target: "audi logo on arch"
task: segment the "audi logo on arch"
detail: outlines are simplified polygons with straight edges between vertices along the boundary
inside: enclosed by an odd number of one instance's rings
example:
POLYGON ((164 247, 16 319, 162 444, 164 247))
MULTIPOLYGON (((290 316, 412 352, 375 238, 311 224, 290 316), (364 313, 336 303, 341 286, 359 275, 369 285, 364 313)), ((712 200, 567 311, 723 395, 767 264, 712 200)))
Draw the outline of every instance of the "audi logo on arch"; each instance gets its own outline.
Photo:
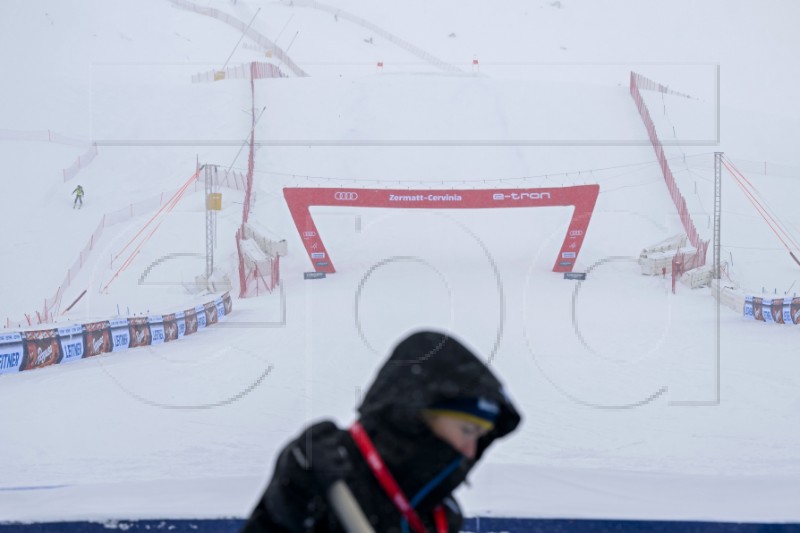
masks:
POLYGON ((334 199, 342 201, 353 201, 357 199, 359 195, 355 192, 347 191, 340 191, 334 193, 334 199))

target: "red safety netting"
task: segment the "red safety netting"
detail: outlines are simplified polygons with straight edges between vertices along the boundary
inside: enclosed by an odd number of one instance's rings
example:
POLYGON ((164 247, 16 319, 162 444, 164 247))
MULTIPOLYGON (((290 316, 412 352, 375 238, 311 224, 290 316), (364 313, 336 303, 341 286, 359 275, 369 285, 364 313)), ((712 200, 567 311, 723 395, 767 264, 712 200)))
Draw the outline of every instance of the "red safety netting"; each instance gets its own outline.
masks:
POLYGON ((255 81, 260 63, 250 63, 251 109, 251 130, 249 142, 248 167, 246 178, 245 198, 243 203, 242 222, 236 233, 236 241, 239 264, 238 266, 240 290, 239 297, 243 298, 251 296, 256 296, 265 292, 272 292, 279 282, 279 258, 277 254, 263 259, 255 260, 243 251, 242 242, 246 237, 246 227, 251 211, 254 198, 252 189, 253 185, 255 138, 255 125, 256 121, 255 106, 255 81))
POLYGON ((630 83, 630 92, 636 104, 652 145, 655 151, 664 179, 689 241, 696 251, 691 257, 673 258, 673 292, 675 285, 675 281, 684 272, 690 269, 705 265, 706 259, 706 253, 709 242, 701 240, 692 219, 685 200, 678 187, 668 163, 662 144, 657 135, 655 126, 644 100, 641 95, 640 88, 644 88, 666 92, 667 88, 634 72, 631 72, 630 83), (674 267, 677 260, 681 261, 679 271, 674 267))
POLYGON ((701 241, 699 248, 691 252, 679 252, 674 255, 672 261, 672 292, 676 293, 676 286, 677 282, 684 273, 688 271, 705 265, 708 245, 710 241, 701 241))
POLYGON ((85 153, 78 157, 74 163, 68 167, 62 170, 63 181, 66 182, 73 178, 78 174, 80 170, 84 168, 90 164, 96 156, 98 152, 96 144, 93 144, 85 153))
POLYGON ((239 273, 240 289, 239 298, 245 298, 270 293, 277 287, 280 280, 280 255, 266 256, 260 260, 255 260, 242 251, 243 243, 245 239, 243 231, 241 227, 236 234, 237 252, 239 256, 239 273))

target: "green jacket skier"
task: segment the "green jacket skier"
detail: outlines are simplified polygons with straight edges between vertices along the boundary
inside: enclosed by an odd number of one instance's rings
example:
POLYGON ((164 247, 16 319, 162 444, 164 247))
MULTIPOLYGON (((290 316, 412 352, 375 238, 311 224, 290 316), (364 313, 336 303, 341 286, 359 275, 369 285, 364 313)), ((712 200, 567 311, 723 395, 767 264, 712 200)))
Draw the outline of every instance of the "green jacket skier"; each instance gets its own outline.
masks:
POLYGON ((72 192, 72 194, 75 194, 75 199, 73 205, 73 210, 77 206, 78 208, 82 207, 82 203, 83 203, 82 199, 84 195, 84 191, 81 185, 77 185, 77 186, 72 192))

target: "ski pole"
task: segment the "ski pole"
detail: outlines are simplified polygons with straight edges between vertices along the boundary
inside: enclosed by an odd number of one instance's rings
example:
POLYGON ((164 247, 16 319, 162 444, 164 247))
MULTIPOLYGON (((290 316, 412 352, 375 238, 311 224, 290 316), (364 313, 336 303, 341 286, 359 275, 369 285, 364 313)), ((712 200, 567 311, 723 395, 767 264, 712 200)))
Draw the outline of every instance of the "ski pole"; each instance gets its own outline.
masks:
POLYGON ((330 488, 327 495, 330 503, 341 523, 349 533, 374 533, 373 528, 365 516, 357 501, 344 481, 338 479, 330 488))

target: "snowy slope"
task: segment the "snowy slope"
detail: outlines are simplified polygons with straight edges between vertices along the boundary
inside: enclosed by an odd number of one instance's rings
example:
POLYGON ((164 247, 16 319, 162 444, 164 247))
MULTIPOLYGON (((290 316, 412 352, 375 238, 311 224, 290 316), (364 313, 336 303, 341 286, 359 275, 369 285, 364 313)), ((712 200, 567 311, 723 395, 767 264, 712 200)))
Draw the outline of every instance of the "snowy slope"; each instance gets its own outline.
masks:
MULTIPOLYGON (((255 82, 255 110, 265 109, 257 125, 255 221, 289 242, 279 294, 236 302, 229 322, 178 342, 0 378, 0 402, 15 407, 4 419, 0 520, 39 520, 245 516, 265 484, 277 450, 308 421, 327 416, 347 425, 362 391, 392 345, 411 328, 449 328, 489 358, 526 416, 521 430, 495 448, 460 495, 468 515, 676 519, 779 522, 800 520, 796 507, 800 473, 795 329, 751 323, 724 309, 717 332, 713 299, 706 290, 670 292, 667 280, 640 276, 635 260, 642 249, 682 230, 626 84, 632 68, 699 100, 648 95, 655 109, 662 103, 677 139, 714 138, 715 64, 721 65, 721 144, 668 147, 680 185, 700 213, 710 210, 711 153, 722 148, 729 157, 800 167, 793 145, 798 118, 791 105, 798 72, 786 49, 790 15, 773 19, 756 3, 653 6, 634 2, 404 3, 402 7, 343 0, 332 6, 205 2, 248 23, 276 42, 311 76, 255 82), (312 269, 281 194, 284 187, 449 188, 550 187, 598 182, 601 193, 575 270, 589 271, 589 281, 576 286, 550 271, 571 213, 567 208, 451 211, 327 208, 311 210, 339 271, 324 281, 303 282, 301 272, 312 269), (186 496, 176 503, 160 496, 177 491, 186 496), (750 32, 728 31, 745 20, 750 32)), ((167 1, 69 3, 41 0, 10 3, 0 25, 4 61, 20 80, 0 86, 2 101, 14 103, 0 119, 0 149, 10 168, 4 183, 15 199, 4 207, 10 228, 4 249, 1 317, 17 320, 50 297, 103 215, 179 187, 193 174, 197 160, 243 172, 248 163, 240 145, 250 131, 250 86, 244 79, 192 85, 191 74, 268 57, 254 45, 234 47, 240 35, 218 20, 173 8, 167 1), (60 173, 84 147, 25 140, 21 132, 50 130, 100 144, 98 157, 66 184, 60 173), (69 193, 78 182, 88 190, 84 209, 73 212, 69 193)), ((127 269, 101 294, 117 270, 112 259, 149 219, 147 212, 107 228, 64 301, 87 289, 87 297, 62 322, 127 313, 168 312, 194 301, 180 283, 204 272, 202 191, 182 200, 127 269), (138 279, 155 260, 183 253, 153 278, 173 285, 142 286, 138 279)), ((752 210, 726 186, 724 241, 743 286, 788 288, 794 272, 784 258, 764 261, 760 246, 774 246, 752 210)), ((216 263, 235 276, 233 233, 241 216, 241 193, 224 190, 216 263)), ((766 176, 760 191, 794 227, 792 179, 766 176)))

